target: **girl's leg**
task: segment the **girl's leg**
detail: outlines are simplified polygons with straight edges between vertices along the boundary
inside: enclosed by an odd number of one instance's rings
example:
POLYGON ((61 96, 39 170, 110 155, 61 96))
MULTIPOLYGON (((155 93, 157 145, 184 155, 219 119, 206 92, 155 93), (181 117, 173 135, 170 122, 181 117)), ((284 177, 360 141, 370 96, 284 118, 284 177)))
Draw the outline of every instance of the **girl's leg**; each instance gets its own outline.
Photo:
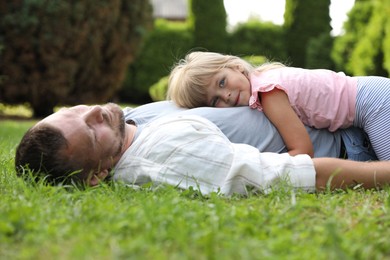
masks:
POLYGON ((341 129, 339 130, 342 139, 345 145, 346 155, 349 160, 360 161, 374 161, 378 160, 378 159, 372 147, 372 145, 367 135, 362 128, 354 127, 350 127, 346 129, 341 129))
POLYGON ((316 172, 316 186, 317 190, 325 190, 329 184, 331 189, 335 189, 339 188, 343 189, 360 184, 365 188, 379 188, 390 184, 390 161, 360 162, 348 160, 332 158, 314 158, 313 161, 316 172))
POLYGON ((363 128, 368 135, 373 148, 379 160, 390 160, 390 83, 390 79, 382 77, 369 76, 371 77, 358 77, 358 91, 356 105, 356 113, 354 125, 363 128))

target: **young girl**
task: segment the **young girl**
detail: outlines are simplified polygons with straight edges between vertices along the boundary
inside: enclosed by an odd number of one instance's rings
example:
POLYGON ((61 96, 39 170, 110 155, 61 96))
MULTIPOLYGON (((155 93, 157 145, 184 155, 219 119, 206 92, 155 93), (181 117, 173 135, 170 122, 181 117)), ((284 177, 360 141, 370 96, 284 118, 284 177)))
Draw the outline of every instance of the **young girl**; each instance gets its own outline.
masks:
POLYGON ((202 106, 228 107, 250 105, 250 107, 264 112, 280 133, 291 155, 306 153, 312 156, 313 152, 312 144, 303 124, 317 128, 328 128, 331 132, 340 128, 346 128, 353 125, 364 129, 368 135, 379 160, 390 160, 390 144, 389 140, 390 132, 390 78, 369 76, 365 77, 350 77, 341 72, 337 73, 329 70, 319 69, 315 70, 287 67, 279 63, 268 63, 256 68, 239 57, 209 52, 194 52, 189 54, 175 66, 170 75, 169 81, 168 98, 172 99, 178 106, 191 108, 202 106))

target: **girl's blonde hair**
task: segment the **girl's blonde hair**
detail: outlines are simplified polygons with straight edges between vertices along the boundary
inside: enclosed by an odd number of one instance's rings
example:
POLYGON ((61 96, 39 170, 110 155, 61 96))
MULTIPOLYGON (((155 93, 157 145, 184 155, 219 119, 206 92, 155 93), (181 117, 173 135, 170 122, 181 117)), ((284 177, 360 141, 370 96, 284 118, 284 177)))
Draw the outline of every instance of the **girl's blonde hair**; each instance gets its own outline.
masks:
POLYGON ((178 106, 182 107, 191 108, 204 106, 208 106, 207 101, 207 89, 211 79, 214 75, 224 68, 237 69, 242 72, 249 78, 249 74, 253 71, 260 73, 272 69, 283 67, 285 67, 284 64, 277 62, 267 62, 256 68, 248 62, 243 59, 236 56, 228 55, 224 55, 219 53, 209 52, 192 52, 183 59, 178 62, 171 72, 169 77, 168 86, 167 99, 173 100, 178 106))
POLYGON ((227 55, 211 52, 192 52, 177 63, 171 72, 169 77, 168 86, 167 99, 173 100, 178 106, 182 107, 191 108, 204 106, 208 106, 207 101, 207 88, 210 82, 211 78, 223 68, 237 69, 242 72, 247 76, 254 68, 251 64, 236 56, 227 55))

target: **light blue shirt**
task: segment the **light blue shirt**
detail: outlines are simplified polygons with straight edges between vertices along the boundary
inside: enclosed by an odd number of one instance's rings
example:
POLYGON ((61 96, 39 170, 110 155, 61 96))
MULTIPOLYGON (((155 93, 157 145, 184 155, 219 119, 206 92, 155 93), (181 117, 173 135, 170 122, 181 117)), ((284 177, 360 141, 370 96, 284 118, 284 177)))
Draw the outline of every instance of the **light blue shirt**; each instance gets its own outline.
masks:
MULTIPOLYGON (((262 152, 268 152, 281 153, 288 152, 282 138, 274 126, 263 113, 246 107, 223 108, 203 107, 189 109, 179 108, 173 103, 169 101, 161 101, 140 106, 136 108, 125 108, 124 111, 126 121, 130 120, 134 121, 135 125, 141 126, 151 121, 164 116, 176 114, 185 115, 196 115, 204 117, 214 123, 226 136, 232 143, 244 143, 255 147, 262 152)), ((341 138, 339 132, 331 133, 326 130, 317 130, 306 126, 314 147, 314 157, 339 157, 340 153, 341 138)))

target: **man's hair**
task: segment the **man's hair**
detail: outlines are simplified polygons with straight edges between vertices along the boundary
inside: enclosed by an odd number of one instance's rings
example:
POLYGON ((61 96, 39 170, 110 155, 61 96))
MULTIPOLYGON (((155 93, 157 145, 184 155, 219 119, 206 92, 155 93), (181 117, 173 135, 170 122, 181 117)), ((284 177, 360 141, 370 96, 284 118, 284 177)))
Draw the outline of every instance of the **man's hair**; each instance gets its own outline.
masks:
POLYGON ((167 98, 173 100, 178 106, 182 107, 191 108, 205 106, 209 106, 207 103, 207 88, 210 83, 211 78, 217 73, 224 68, 237 69, 242 72, 247 76, 253 70, 253 66, 241 58, 236 56, 219 54, 220 53, 208 52, 192 52, 177 63, 171 72, 169 77, 167 98))
POLYGON ((16 150, 15 161, 15 168, 18 176, 23 177, 33 176, 36 181, 44 178, 49 184, 68 183, 72 180, 80 181, 80 175, 77 171, 76 163, 70 162, 63 152, 64 152, 68 145, 66 138, 63 135, 60 130, 43 124, 39 124, 29 129, 23 137, 16 150))

